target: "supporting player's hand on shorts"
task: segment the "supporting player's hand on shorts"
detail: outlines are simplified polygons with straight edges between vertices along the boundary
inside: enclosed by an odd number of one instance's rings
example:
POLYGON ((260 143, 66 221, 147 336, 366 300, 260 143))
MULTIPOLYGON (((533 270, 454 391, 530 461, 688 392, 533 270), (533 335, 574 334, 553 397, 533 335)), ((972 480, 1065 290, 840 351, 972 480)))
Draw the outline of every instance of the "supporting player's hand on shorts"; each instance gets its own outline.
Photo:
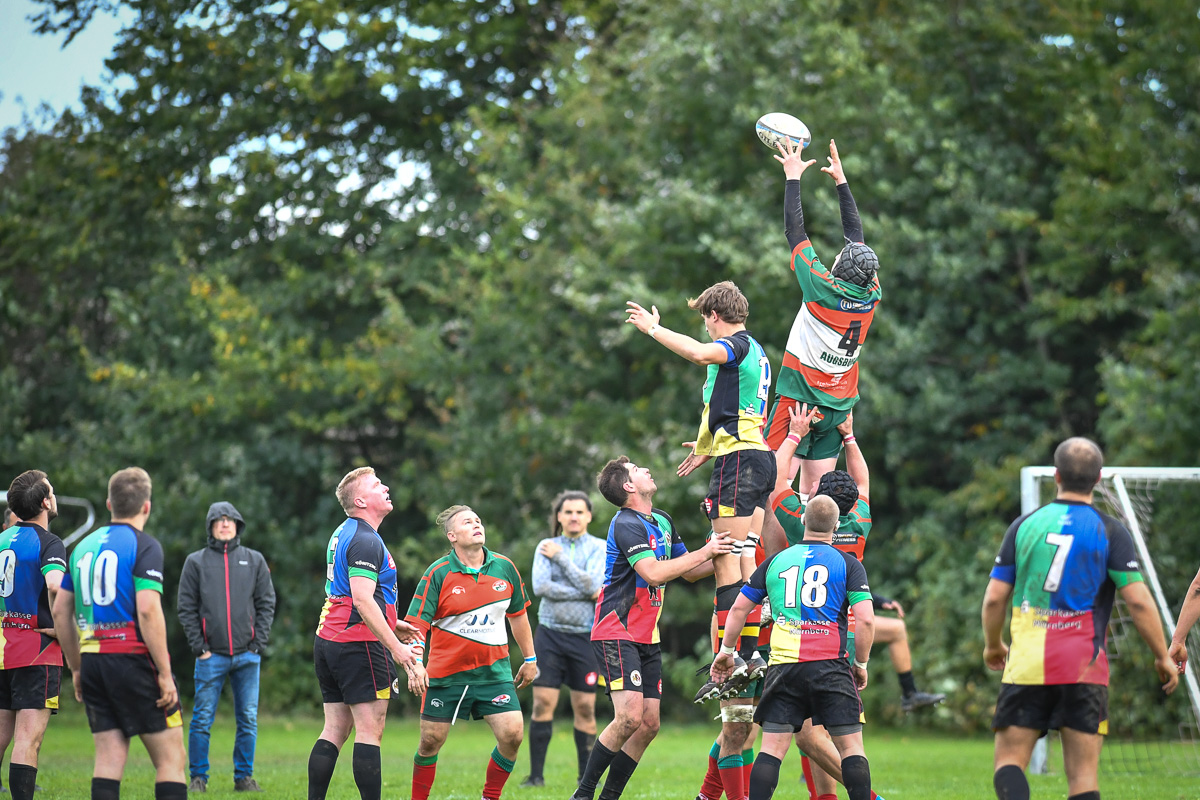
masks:
POLYGON ((837 431, 845 438, 853 435, 853 413, 852 411, 847 414, 847 418, 836 427, 837 431))
POLYGON ((805 161, 803 155, 803 147, 797 142, 792 142, 789 138, 778 143, 777 148, 781 154, 773 157, 783 165, 786 180, 799 180, 806 169, 816 163, 815 159, 805 161))
POLYGON ((829 175, 835 180, 835 184, 841 184, 847 182, 837 149, 835 141, 830 139, 830 147, 829 166, 821 168, 821 171, 829 175))
POLYGON ((795 404, 788 406, 789 420, 789 434, 796 434, 802 439, 808 435, 813 421, 821 418, 818 406, 814 405, 810 408, 807 404, 802 403, 799 408, 795 404))
POLYGON ((677 468, 677 476, 684 477, 688 475, 700 466, 710 460, 711 456, 697 454, 694 449, 696 441, 682 443, 681 445, 690 449, 689 455, 683 459, 677 468))
POLYGON ((651 328, 659 324, 660 316, 656 306, 651 306, 650 312, 633 301, 627 301, 627 312, 629 316, 625 322, 633 324, 643 333, 648 333, 651 328))
POLYGON ((714 532, 706 543, 703 551, 708 559, 732 553, 734 549, 735 542, 728 532, 714 532))
POLYGON ((419 661, 403 664, 407 677, 407 685, 409 690, 416 695, 423 696, 428 688, 428 677, 423 664, 419 661))
POLYGON ((733 654, 718 653, 710 667, 710 676, 715 683, 722 683, 730 677, 735 665, 733 654))
POLYGON ((541 541, 536 551, 541 555, 549 559, 553 559, 558 554, 562 551, 562 545, 549 539, 541 541))
POLYGON ((1169 654, 1155 659, 1155 668, 1159 678, 1162 683, 1162 689, 1166 695, 1170 695, 1178 686, 1180 670, 1169 654))
POLYGON ((868 681, 868 674, 867 669, 852 665, 851 670, 856 686, 860 691, 866 688, 868 681))
POLYGON ((178 702, 178 691, 172 675, 168 673, 164 674, 160 673, 157 677, 160 693, 160 697, 155 705, 160 708, 170 708, 178 702))
POLYGON ((1002 641, 998 645, 992 646, 985 645, 984 656, 985 663, 988 668, 995 671, 1000 671, 1004 669, 1009 649, 1002 641))
POLYGON ((880 609, 884 610, 895 611, 900 619, 904 619, 905 615, 902 605, 897 601, 893 600, 889 600, 880 605, 880 609))
POLYGON ((1185 644, 1180 642, 1172 642, 1168 652, 1169 658, 1174 662, 1179 673, 1183 673, 1186 668, 1188 656, 1185 644))
POLYGON ((517 689, 521 689, 531 684, 537 676, 537 667, 536 662, 525 662, 518 670, 514 678, 515 684, 517 689))

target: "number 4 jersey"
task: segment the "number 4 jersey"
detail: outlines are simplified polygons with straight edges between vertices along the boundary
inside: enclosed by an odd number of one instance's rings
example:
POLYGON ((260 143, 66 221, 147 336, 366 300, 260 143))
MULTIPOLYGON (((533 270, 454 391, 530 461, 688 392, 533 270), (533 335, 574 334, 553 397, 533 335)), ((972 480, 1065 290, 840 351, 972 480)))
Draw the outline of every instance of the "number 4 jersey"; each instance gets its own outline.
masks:
POLYGON ((803 292, 803 304, 797 313, 788 338, 777 388, 778 394, 803 402, 840 410, 851 409, 858 398, 858 360, 861 346, 866 340, 876 307, 882 295, 877 276, 866 288, 833 277, 818 258, 810 242, 806 239, 796 246, 792 256, 792 268, 803 292))
POLYGON ((161 545, 152 537, 126 524, 115 524, 98 529, 85 538, 72 552, 69 569, 62 579, 61 589, 74 593, 76 621, 80 632, 80 646, 83 653, 116 653, 137 654, 148 653, 137 623, 136 592, 143 590, 163 591, 163 553, 161 545))
POLYGON ((757 605, 768 596, 773 619, 770 664, 785 664, 846 658, 847 652, 847 612, 854 604, 872 599, 865 569, 854 556, 823 542, 805 542, 787 548, 759 566, 740 592, 757 605))
POLYGON ((1040 685, 1084 683, 1108 685, 1108 673, 1105 636, 1116 589, 1142 580, 1132 538, 1122 523, 1085 503, 1057 500, 1015 521, 1006 533, 990 577, 1014 586, 1010 634, 1011 646, 1002 681, 1009 684, 1040 685))

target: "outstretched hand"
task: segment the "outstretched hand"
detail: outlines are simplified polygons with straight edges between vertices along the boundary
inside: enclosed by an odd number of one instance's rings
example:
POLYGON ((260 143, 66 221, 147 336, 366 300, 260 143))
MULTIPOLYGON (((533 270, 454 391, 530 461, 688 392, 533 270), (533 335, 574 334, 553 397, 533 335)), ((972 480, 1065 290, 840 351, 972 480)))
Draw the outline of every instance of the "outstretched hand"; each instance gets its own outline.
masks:
POLYGON ((783 165, 786 180, 799 180, 806 169, 816 163, 815 159, 805 161, 802 153, 803 149, 799 143, 794 143, 789 138, 776 144, 781 154, 773 157, 783 165))
POLYGON ((690 452, 677 467, 677 476, 684 477, 688 475, 711 458, 709 455, 696 454, 695 449, 696 441, 691 442, 685 442, 682 446, 689 448, 690 452))
POLYGON ((829 175, 835 180, 835 184, 839 185, 847 182, 840 159, 835 141, 830 139, 830 147, 829 166, 821 168, 821 171, 829 175))
POLYGON ((803 439, 810 433, 812 421, 822 419, 818 406, 814 404, 811 408, 805 403, 798 407, 794 404, 788 406, 789 420, 789 433, 794 434, 803 439))
POLYGON ((659 324, 660 316, 656 306, 652 305, 649 311, 633 301, 627 301, 627 307, 626 311, 629 315, 625 322, 634 324, 641 333, 648 333, 651 327, 659 324))

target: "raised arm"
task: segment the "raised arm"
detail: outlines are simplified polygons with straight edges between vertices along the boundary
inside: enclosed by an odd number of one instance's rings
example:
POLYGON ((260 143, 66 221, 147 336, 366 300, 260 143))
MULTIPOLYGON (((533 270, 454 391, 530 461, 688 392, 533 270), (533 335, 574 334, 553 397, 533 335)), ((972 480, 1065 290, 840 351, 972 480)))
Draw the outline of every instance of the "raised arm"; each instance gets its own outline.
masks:
POLYGON ((861 222, 853 196, 848 185, 840 159, 835 141, 830 139, 830 154, 828 158, 829 165, 820 169, 832 177, 838 190, 840 212, 843 228, 843 233, 846 243, 859 242, 864 242, 861 222))
POLYGON ((851 412, 843 422, 837 426, 837 430, 842 434, 846 458, 847 471, 857 484, 859 495, 869 503, 869 470, 864 456, 856 441, 853 431, 853 412, 851 412))
POLYGON ((783 165, 785 176, 785 213, 784 217, 785 227, 785 234, 788 240, 790 250, 795 251, 796 247, 808 238, 805 228, 800 193, 800 180, 803 173, 815 160, 804 161, 800 145, 787 141, 777 145, 781 155, 776 155, 775 159, 783 165))
POLYGON ((671 351, 698 365, 723 364, 729 363, 733 358, 733 351, 725 345, 715 342, 703 343, 687 335, 670 330, 659 324, 660 316, 656 306, 652 305, 649 311, 633 301, 627 301, 627 323, 634 324, 641 332, 650 336, 671 351))

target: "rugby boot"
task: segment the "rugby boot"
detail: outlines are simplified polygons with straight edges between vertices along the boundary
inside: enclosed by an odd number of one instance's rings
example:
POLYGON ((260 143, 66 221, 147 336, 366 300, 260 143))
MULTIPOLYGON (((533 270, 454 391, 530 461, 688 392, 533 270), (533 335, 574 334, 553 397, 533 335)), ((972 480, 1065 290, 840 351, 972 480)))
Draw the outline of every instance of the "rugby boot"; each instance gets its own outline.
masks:
POLYGON ((736 652, 733 657, 735 666, 730 676, 720 685, 717 697, 722 700, 735 698, 753 682, 750 665, 736 652))
POLYGON ((942 693, 930 693, 919 691, 902 696, 902 710, 906 713, 911 712, 919 708, 935 705, 945 700, 946 695, 942 693))
MULTIPOLYGON (((724 698, 726 690, 730 686, 732 681, 737 681, 743 679, 747 673, 748 668, 746 663, 739 654, 733 653, 734 667, 730 676, 723 683, 717 683, 710 678, 697 693, 694 699, 694 704, 701 704, 711 699, 724 698)), ((740 692, 741 688, 735 691, 740 692)))
POLYGON ((767 662, 758 651, 754 651, 751 656, 747 661, 747 665, 750 673, 750 677, 752 681, 763 677, 767 670, 767 662))

